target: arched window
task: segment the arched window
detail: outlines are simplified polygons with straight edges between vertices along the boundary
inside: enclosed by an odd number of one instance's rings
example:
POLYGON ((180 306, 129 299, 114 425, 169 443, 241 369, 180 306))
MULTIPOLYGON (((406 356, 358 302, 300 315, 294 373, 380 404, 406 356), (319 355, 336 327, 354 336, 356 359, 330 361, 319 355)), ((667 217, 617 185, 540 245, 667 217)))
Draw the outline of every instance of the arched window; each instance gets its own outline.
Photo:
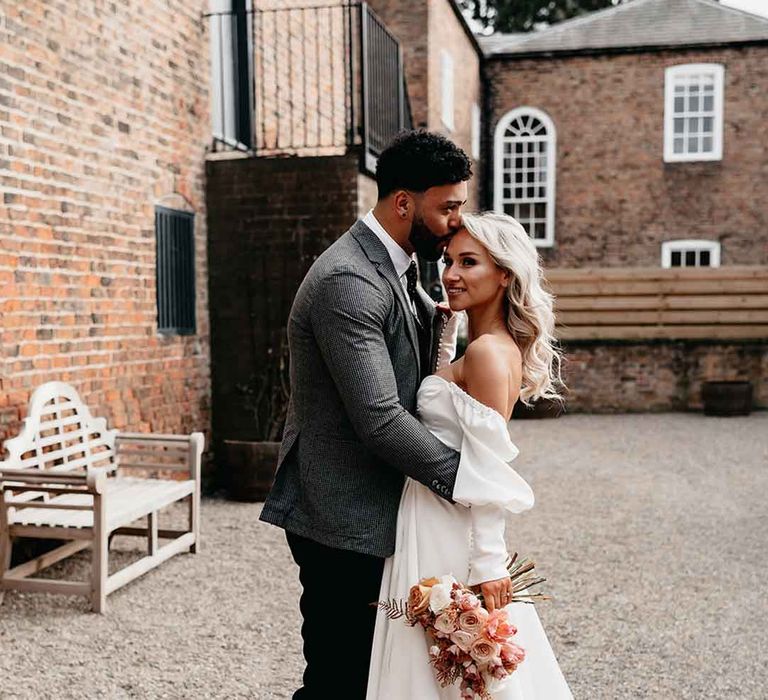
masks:
POLYGON ((494 209, 511 215, 523 225, 537 246, 545 247, 554 245, 556 131, 553 122, 543 111, 530 107, 521 107, 509 112, 501 118, 495 130, 494 209))

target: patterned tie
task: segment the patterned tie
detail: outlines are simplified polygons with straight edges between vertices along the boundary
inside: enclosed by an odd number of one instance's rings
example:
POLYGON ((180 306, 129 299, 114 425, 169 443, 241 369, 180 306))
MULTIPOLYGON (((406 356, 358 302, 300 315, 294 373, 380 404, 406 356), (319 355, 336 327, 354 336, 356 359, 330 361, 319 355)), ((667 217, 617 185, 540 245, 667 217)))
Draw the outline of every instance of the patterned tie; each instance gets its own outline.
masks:
POLYGON ((407 291, 412 303, 414 309, 418 309, 417 302, 417 283, 418 275, 416 262, 412 260, 406 272, 407 291))
POLYGON ((423 317, 423 302, 418 299, 417 286, 418 275, 416 262, 412 260, 406 273, 407 291, 415 311, 414 317, 416 322, 422 378, 430 373, 429 367, 430 351, 430 332, 428 329, 428 318, 423 317))

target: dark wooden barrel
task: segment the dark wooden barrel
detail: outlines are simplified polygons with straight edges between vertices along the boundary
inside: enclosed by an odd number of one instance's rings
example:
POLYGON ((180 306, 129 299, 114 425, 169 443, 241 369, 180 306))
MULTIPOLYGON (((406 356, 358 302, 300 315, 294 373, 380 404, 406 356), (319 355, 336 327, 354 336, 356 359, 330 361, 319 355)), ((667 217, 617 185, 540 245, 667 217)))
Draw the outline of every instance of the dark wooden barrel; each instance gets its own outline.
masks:
POLYGON ((246 502, 259 502, 264 500, 269 492, 274 481, 280 444, 279 442, 257 442, 226 440, 224 442, 227 492, 229 497, 234 500, 246 502))
POLYGON ((702 384, 702 399, 705 415, 714 416, 739 416, 748 415, 752 409, 753 397, 753 388, 750 381, 709 381, 702 384))
POLYGON ((533 403, 530 407, 524 405, 520 400, 516 403, 513 409, 512 420, 526 419, 556 418, 565 412, 564 406, 558 401, 546 399, 542 399, 533 403))

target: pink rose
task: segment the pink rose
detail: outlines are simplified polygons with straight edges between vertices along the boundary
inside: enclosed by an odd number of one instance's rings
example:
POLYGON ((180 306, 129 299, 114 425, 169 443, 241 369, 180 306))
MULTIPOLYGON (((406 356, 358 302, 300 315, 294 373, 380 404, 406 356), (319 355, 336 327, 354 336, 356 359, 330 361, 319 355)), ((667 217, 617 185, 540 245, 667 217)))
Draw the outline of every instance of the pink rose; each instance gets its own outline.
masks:
POLYGON ((516 634, 517 630, 512 624, 508 622, 507 614, 505 609, 497 609, 490 613, 484 625, 483 634, 488 640, 501 643, 506 642, 508 638, 516 634))
POLYGON ((476 610, 469 610, 460 614, 458 622, 459 628, 467 632, 474 634, 479 634, 482 630, 485 622, 488 617, 488 613, 484 608, 479 608, 476 610))
POLYGON ((490 662, 498 656, 500 651, 500 645, 483 637, 479 637, 471 646, 470 653, 478 664, 486 664, 490 662))
POLYGON ((500 654, 500 658, 505 665, 508 663, 513 663, 517 665, 525 659, 525 650, 511 642, 507 642, 501 645, 500 654))
POLYGON ((462 611, 476 610, 481 607, 479 599, 473 593, 463 593, 458 598, 457 603, 462 611))

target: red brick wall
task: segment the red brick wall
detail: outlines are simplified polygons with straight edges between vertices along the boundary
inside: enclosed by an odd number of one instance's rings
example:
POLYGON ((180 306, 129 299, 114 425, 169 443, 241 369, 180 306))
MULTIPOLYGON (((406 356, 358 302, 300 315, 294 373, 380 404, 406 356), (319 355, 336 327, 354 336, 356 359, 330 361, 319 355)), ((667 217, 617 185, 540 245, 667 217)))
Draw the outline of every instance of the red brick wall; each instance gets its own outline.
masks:
MULTIPOLYGON (((541 250, 547 264, 561 267, 602 266, 660 266, 662 240, 698 237, 722 242, 722 264, 768 264, 768 187, 765 130, 768 119, 768 47, 754 47, 711 50, 688 50, 618 55, 526 60, 492 59, 487 66, 491 134, 498 120, 509 110, 524 105, 540 108, 552 117, 557 130, 557 166, 555 247, 541 250), (724 156, 721 162, 663 163, 664 70, 670 65, 712 61, 725 65, 724 156)), ((492 203, 492 181, 489 177, 487 203, 492 203)))
POLYGON ((205 208, 203 184, 205 146, 210 142, 208 83, 208 39, 201 15, 204 4, 177 0, 124 3, 79 0, 65 3, 32 1, 5 3, 0 11, 0 189, 0 440, 16 433, 30 392, 42 382, 57 379, 73 383, 95 414, 106 416, 112 427, 174 432, 209 429, 209 348, 205 208), (156 331, 154 205, 159 202, 173 207, 184 201, 196 213, 197 335, 190 337, 162 337, 156 331))
POLYGON ((566 361, 563 374, 569 389, 567 411, 604 413, 691 410, 702 410, 701 389, 704 381, 747 380, 753 383, 753 404, 755 408, 768 408, 768 343, 759 341, 733 342, 605 342, 565 342, 566 361))

